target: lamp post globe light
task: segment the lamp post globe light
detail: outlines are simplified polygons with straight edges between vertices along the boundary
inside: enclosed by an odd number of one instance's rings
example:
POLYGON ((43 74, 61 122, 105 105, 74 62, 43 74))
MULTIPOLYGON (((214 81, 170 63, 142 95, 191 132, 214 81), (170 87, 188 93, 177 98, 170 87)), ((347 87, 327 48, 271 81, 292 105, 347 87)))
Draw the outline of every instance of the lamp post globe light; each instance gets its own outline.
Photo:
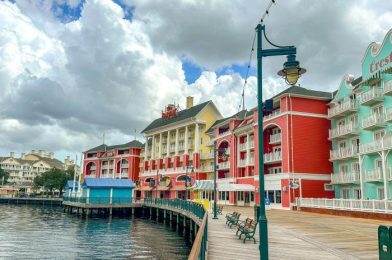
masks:
POLYGON ((259 182, 259 205, 260 203, 259 212, 259 241, 260 259, 264 260, 268 260, 268 238, 267 221, 265 209, 264 163, 263 134, 263 108, 262 85, 262 59, 263 57, 287 55, 287 62, 284 63, 283 69, 278 72, 278 75, 282 76, 286 81, 287 84, 292 85, 296 84, 300 76, 306 72, 306 70, 300 67, 298 61, 296 61, 296 48, 293 46, 279 46, 272 43, 267 37, 265 31, 265 25, 259 23, 256 28, 257 34, 257 69, 258 113, 258 139, 259 143, 258 148, 259 182), (266 41, 276 48, 270 49, 263 49, 262 42, 263 34, 266 41))

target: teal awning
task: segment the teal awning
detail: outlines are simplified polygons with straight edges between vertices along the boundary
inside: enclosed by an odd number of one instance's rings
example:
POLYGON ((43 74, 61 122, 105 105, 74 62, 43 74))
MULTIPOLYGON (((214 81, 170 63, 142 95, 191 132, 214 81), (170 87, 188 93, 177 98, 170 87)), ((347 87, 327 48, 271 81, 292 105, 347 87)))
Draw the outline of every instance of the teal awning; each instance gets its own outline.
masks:
POLYGON ((213 180, 196 180, 194 184, 191 188, 191 189, 196 190, 212 190, 214 189, 214 185, 213 180))

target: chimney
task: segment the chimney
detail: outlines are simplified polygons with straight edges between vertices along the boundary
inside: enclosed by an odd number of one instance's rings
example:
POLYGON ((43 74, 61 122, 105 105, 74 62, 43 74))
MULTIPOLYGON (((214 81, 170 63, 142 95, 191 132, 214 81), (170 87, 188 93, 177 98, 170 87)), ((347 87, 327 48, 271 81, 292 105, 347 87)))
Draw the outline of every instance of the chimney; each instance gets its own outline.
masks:
POLYGON ((21 153, 21 159, 24 159, 25 157, 25 153, 21 153))
POLYGON ((193 97, 192 96, 188 96, 186 99, 186 109, 188 109, 192 107, 193 107, 193 97))
POLYGON ((13 158, 14 158, 14 154, 15 156, 14 152, 10 152, 10 157, 13 158))

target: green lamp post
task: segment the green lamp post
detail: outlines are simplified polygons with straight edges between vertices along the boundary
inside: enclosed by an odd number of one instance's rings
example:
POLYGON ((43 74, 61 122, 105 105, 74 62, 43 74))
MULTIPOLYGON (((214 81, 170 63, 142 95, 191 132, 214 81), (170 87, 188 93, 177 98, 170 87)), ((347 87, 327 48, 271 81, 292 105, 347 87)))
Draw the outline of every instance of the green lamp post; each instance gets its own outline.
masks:
POLYGON ((295 60, 296 48, 293 46, 279 46, 272 43, 267 37, 265 31, 265 25, 259 23, 256 28, 257 34, 257 80, 258 88, 257 86, 258 96, 258 137, 259 141, 258 150, 259 180, 259 200, 260 204, 259 211, 259 241, 260 259, 264 260, 268 260, 268 236, 267 221, 265 209, 264 178, 264 166, 263 131, 263 108, 262 85, 262 57, 287 55, 287 62, 284 63, 283 69, 277 73, 284 78, 289 85, 295 85, 299 77, 307 71, 301 67, 300 69, 299 62, 295 60), (277 48, 271 49, 262 49, 262 38, 263 34, 265 39, 268 43, 277 48))

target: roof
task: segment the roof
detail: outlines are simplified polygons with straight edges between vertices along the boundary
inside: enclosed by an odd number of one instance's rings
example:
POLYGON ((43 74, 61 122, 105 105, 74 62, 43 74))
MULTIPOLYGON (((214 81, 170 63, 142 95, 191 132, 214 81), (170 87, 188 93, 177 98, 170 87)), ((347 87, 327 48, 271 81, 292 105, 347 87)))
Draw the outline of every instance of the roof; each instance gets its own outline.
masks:
POLYGON ((213 180, 196 180, 194 184, 191 188, 191 189, 196 190, 213 190, 214 188, 214 184, 213 180))
POLYGON ((255 191, 255 186, 248 184, 238 184, 224 183, 220 183, 218 186, 218 190, 221 191, 255 191))
POLYGON ((237 113, 233 115, 216 121, 206 132, 207 133, 211 133, 215 127, 216 126, 228 120, 236 118, 237 119, 242 120, 251 115, 255 112, 252 111, 242 110, 237 113))
POLYGON ((312 90, 297 86, 291 86, 273 97, 271 98, 274 99, 281 96, 285 94, 295 94, 305 96, 321 98, 332 99, 332 93, 330 92, 326 92, 322 91, 312 90))
POLYGON ((0 162, 5 160, 8 159, 12 158, 12 159, 20 164, 27 164, 32 165, 37 162, 42 161, 50 165, 51 167, 59 169, 63 169, 64 168, 64 164, 60 160, 52 158, 43 157, 36 154, 32 154, 38 158, 39 159, 33 160, 27 160, 19 158, 11 157, 0 157, 0 162))
POLYGON ((351 85, 354 86, 354 87, 362 82, 362 76, 359 77, 355 79, 351 82, 351 85))
POLYGON ((102 144, 96 147, 90 149, 85 152, 94 152, 107 151, 115 149, 135 148, 141 148, 145 146, 138 140, 134 140, 132 141, 124 144, 109 146, 105 144, 102 144))
POLYGON ((68 180, 66 184, 66 188, 70 189, 71 187, 72 189, 75 182, 75 188, 76 190, 78 187, 78 182, 76 181, 74 182, 73 180, 68 180))
POLYGON ((142 132, 143 133, 164 126, 177 122, 190 118, 194 117, 205 107, 212 101, 208 101, 194 106, 188 109, 182 110, 178 112, 177 112, 176 116, 166 119, 164 119, 160 118, 156 119, 145 128, 142 132))
POLYGON ((124 179, 104 178, 86 178, 83 184, 83 188, 87 188, 85 187, 92 188, 115 188, 130 189, 135 187, 135 185, 131 179, 124 179))

